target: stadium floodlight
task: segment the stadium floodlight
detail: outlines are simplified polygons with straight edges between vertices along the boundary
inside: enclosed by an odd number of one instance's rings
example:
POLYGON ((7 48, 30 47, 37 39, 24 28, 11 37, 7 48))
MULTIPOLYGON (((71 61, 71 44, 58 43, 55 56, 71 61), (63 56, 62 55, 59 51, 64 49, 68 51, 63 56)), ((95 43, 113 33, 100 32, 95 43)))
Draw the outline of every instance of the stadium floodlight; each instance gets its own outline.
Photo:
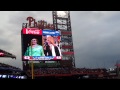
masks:
POLYGON ((68 15, 68 11, 57 11, 58 18, 59 17, 67 17, 68 15))

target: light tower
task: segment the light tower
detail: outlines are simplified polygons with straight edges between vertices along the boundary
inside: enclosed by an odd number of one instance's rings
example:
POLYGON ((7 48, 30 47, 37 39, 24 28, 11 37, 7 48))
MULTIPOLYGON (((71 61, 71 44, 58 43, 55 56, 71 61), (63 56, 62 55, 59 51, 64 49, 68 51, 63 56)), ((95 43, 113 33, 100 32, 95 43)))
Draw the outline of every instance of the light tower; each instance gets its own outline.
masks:
POLYGON ((63 59, 61 60, 65 60, 72 61, 72 67, 75 67, 75 63, 74 50, 73 46, 72 33, 71 24, 70 15, 70 11, 52 11, 53 17, 53 23, 55 30, 59 30, 61 33, 61 37, 62 51, 63 59))

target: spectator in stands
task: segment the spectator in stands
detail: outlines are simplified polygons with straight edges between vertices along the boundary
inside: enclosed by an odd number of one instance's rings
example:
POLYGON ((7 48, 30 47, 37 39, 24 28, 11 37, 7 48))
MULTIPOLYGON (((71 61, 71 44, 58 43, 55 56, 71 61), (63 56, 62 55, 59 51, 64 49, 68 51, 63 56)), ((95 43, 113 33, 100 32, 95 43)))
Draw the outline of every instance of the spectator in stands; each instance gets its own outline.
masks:
POLYGON ((44 51, 42 46, 38 44, 38 40, 35 38, 34 37, 31 41, 31 45, 27 47, 27 49, 24 55, 27 56, 44 56, 44 51))

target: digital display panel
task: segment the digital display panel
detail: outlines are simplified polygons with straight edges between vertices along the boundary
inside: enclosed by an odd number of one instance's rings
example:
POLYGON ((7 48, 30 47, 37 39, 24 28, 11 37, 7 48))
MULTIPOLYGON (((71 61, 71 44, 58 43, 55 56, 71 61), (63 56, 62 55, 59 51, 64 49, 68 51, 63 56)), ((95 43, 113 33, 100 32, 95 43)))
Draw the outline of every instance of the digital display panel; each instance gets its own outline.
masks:
POLYGON ((61 60, 62 58, 61 51, 61 47, 60 43, 61 41, 60 32, 55 30, 42 29, 32 28, 23 28, 21 33, 22 37, 22 59, 23 61, 30 60, 35 60, 33 61, 40 60, 48 60, 46 61, 50 60, 48 61, 61 60))
POLYGON ((14 75, 4 75, 0 74, 0 79, 27 79, 27 76, 14 75))

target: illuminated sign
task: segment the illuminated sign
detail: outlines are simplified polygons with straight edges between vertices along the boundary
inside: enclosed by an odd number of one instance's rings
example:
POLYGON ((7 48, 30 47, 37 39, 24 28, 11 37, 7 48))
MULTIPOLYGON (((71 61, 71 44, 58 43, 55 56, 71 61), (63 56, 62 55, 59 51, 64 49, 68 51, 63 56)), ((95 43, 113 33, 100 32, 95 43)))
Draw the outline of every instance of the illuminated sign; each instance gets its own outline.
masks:
POLYGON ((5 75, 0 74, 0 79, 27 79, 27 76, 17 75, 7 75, 3 74, 5 75))
POLYGON ((32 60, 36 61, 39 60, 44 60, 48 61, 53 60, 61 60, 62 58, 60 43, 61 42, 60 33, 59 31, 44 29, 43 30, 35 28, 23 28, 22 31, 22 59, 23 61, 28 60, 32 60))
POLYGON ((60 17, 68 18, 68 13, 70 12, 66 11, 57 11, 57 16, 60 17))
POLYGON ((34 35, 32 34, 38 35, 42 35, 42 30, 41 29, 33 28, 24 28, 22 31, 23 34, 31 34, 34 35))

